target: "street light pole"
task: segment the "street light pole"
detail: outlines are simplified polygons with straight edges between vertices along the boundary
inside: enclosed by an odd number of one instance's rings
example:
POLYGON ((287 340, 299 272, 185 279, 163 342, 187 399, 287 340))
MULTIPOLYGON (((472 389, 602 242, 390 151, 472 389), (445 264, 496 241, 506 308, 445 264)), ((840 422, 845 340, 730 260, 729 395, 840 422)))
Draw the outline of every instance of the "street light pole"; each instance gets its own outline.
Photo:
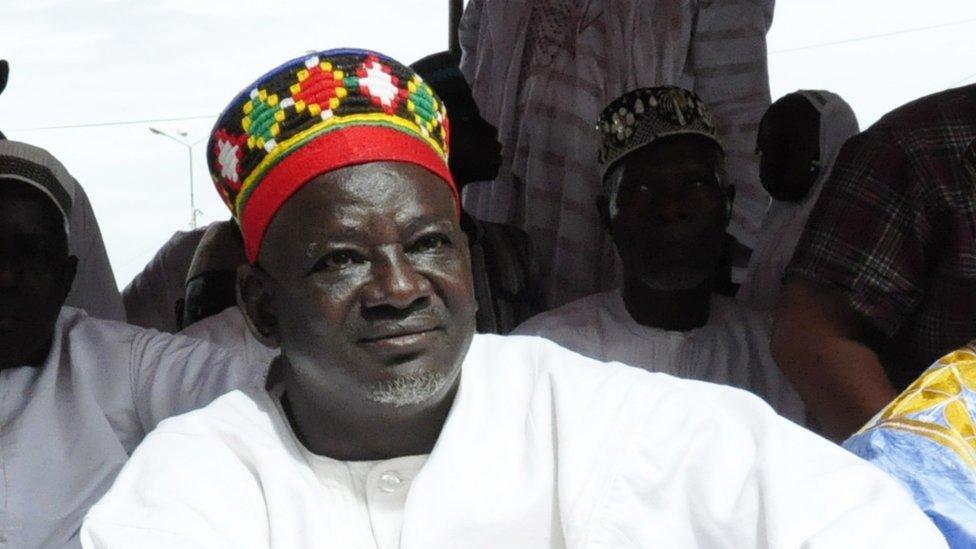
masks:
POLYGON ((177 138, 163 130, 153 127, 148 128, 152 133, 169 138, 187 148, 188 154, 189 178, 189 188, 190 200, 191 218, 190 225, 192 229, 197 229, 197 217, 200 212, 195 206, 194 182, 193 171, 193 147, 207 138, 203 138, 191 143, 185 140, 188 136, 187 131, 179 131, 178 133, 183 139, 177 138))

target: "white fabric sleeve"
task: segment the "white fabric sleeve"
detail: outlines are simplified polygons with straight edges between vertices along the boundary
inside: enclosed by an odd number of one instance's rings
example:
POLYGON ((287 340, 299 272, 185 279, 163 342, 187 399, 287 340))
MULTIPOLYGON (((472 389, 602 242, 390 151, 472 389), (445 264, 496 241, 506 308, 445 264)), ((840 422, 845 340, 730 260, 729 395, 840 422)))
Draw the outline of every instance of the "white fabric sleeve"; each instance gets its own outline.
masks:
POLYGON ((81 528, 81 545, 87 549, 118 548, 161 549, 229 549, 267 547, 268 533, 262 493, 253 476, 227 446, 217 439, 176 432, 166 432, 164 427, 149 435, 139 447, 117 478, 111 490, 89 512, 81 528))
POLYGON ((130 376, 137 414, 146 432, 150 432, 164 419, 203 407, 218 397, 233 390, 246 388, 262 381, 268 365, 249 363, 244 356, 230 351, 211 343, 179 335, 161 333, 154 330, 146 330, 140 332, 133 340, 130 359, 130 376))
POLYGON ((743 391, 699 383, 696 390, 676 390, 660 398, 618 457, 621 465, 611 480, 589 536, 590 547, 758 547, 826 549, 841 547, 929 548, 947 547, 943 536, 902 487, 883 472, 836 445, 780 417, 758 398, 743 391), (661 532, 667 533, 667 542, 662 546, 661 532))

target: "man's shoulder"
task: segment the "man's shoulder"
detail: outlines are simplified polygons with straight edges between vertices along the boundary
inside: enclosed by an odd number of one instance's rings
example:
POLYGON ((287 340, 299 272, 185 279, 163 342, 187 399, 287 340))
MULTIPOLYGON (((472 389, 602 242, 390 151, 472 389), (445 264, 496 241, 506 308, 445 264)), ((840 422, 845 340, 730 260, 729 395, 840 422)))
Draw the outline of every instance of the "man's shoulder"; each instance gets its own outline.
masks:
POLYGON ((879 140, 895 141, 902 144, 902 148, 920 154, 930 148, 948 145, 957 146, 955 142, 962 134, 976 132, 976 84, 946 90, 917 99, 893 110, 884 116, 860 135, 852 138, 852 143, 874 143, 879 140))
POLYGON ((257 442, 275 437, 271 412, 272 401, 264 388, 253 387, 245 389, 234 390, 219 397, 206 406, 186 413, 163 420, 146 440, 174 436, 217 441, 229 440, 238 441, 247 440, 257 442))
POLYGON ((551 310, 536 315, 517 327, 513 333, 517 335, 537 335, 546 337, 566 331, 571 331, 588 328, 598 322, 598 312, 612 296, 613 291, 589 295, 551 310))

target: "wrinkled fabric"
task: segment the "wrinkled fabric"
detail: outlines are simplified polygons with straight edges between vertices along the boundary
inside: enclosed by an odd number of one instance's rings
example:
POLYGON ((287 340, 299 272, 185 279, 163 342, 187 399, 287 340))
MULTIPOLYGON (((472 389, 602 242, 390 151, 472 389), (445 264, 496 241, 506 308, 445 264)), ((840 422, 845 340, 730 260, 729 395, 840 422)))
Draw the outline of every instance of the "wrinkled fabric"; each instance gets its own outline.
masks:
POLYGON ((140 273, 136 275, 124 289, 122 294, 128 323, 139 326, 174 333, 180 330, 176 309, 177 302, 185 296, 186 279, 195 251, 210 225, 186 231, 177 231, 162 246, 140 273))
POLYGON ((247 368, 242 359, 217 347, 190 339, 141 329, 122 323, 92 318, 81 310, 64 306, 57 321, 52 347, 45 364, 0 370, 0 534, 0 546, 18 548, 78 546, 77 533, 86 510, 107 491, 121 467, 144 436, 165 418, 204 406, 219 395, 258 381, 264 370, 247 368))
POLYGON ((847 140, 859 132, 859 126, 855 114, 849 104, 836 94, 821 90, 802 90, 797 92, 808 100, 820 114, 820 172, 805 198, 796 203, 772 200, 762 225, 746 276, 736 296, 740 301, 757 310, 773 310, 781 290, 783 277, 811 212, 831 171, 842 146, 847 140))
POLYGON ((91 316, 108 320, 125 321, 125 311, 112 267, 110 263, 97 220, 87 195, 81 185, 76 184, 73 205, 69 222, 70 228, 68 243, 69 254, 78 257, 77 272, 70 291, 65 301, 65 305, 85 310, 91 316))
POLYGON ((217 314, 203 319, 183 329, 179 334, 196 339, 204 340, 243 356, 249 365, 255 368, 267 368, 274 358, 278 356, 279 351, 266 346, 256 339, 247 324, 241 309, 237 306, 232 306, 217 314))
MULTIPOLYGON (((772 548, 905 547, 945 548, 939 532, 896 481, 844 450, 778 416, 760 400, 744 391, 647 372, 617 364, 601 364, 539 338, 476 335, 463 363, 459 389, 436 445, 411 484, 403 513, 400 548, 477 548, 768 547, 772 548)), ((230 393, 204 409, 162 423, 136 451, 105 498, 89 513, 82 532, 84 547, 362 547, 355 517, 363 512, 349 491, 325 490, 281 423, 275 421, 274 402, 264 388, 230 393)))
POLYGON ((584 298, 533 318, 517 328, 514 334, 540 336, 587 357, 604 362, 619 362, 654 372, 659 372, 685 378, 732 386, 750 391, 767 401, 777 412, 801 425, 805 424, 805 409, 799 396, 780 371, 772 357, 769 348, 772 320, 768 314, 751 310, 725 296, 712 295, 708 322, 704 326, 684 332, 649 327, 637 323, 626 309, 621 290, 617 289, 584 298))
POLYGON ((753 152, 758 120, 769 104, 765 35, 772 18, 772 0, 739 3, 641 0, 493 0, 469 0, 459 30, 463 53, 461 66, 484 118, 498 128, 504 159, 497 180, 468 185, 465 190, 465 209, 477 218, 521 227, 533 238, 547 302, 554 307, 619 284, 619 263, 598 216, 594 200, 601 185, 597 157, 600 136, 593 127, 602 108, 624 93, 640 87, 676 85, 696 92, 709 106, 726 149, 729 171, 737 192, 730 232, 740 241, 751 247, 769 198, 758 184, 758 171, 753 152))
POLYGON ((911 492, 920 508, 925 511, 945 536, 951 547, 965 548, 976 547, 976 419, 976 352, 968 348, 948 354, 937 362, 862 429, 844 443, 844 447, 890 474, 911 492))

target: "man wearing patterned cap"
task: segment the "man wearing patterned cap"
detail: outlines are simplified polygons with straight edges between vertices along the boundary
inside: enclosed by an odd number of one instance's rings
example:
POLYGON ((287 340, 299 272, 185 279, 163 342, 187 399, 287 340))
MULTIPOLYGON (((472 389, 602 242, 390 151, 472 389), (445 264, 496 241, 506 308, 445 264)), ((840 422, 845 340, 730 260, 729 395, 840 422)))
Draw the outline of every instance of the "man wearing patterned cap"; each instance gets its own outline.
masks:
POLYGON ((664 543, 673 546, 944 546, 939 533, 893 481, 836 447, 781 418, 755 397, 737 390, 654 375, 618 364, 600 364, 538 338, 474 335, 475 302, 457 195, 447 162, 448 119, 429 86, 396 61, 369 51, 333 50, 289 61, 246 88, 221 115, 211 141, 211 170, 240 220, 251 267, 241 279, 247 315, 258 336, 282 351, 266 388, 231 393, 202 410, 163 423, 140 447, 105 498, 90 512, 82 532, 90 547, 647 547, 664 543))
POLYGON ((530 320, 515 330, 518 334, 543 336, 584 355, 602 361, 617 361, 657 372, 735 386, 755 392, 781 414, 804 424, 803 403, 781 374, 769 353, 770 317, 746 308, 732 299, 713 293, 727 242, 726 233, 733 191, 725 175, 724 153, 703 102, 693 93, 674 87, 642 88, 625 94, 605 108, 598 123, 603 142, 600 155, 604 186, 598 201, 599 213, 624 265, 623 287, 583 298, 530 320))
POLYGON ((265 368, 247 369, 243 360, 205 343, 90 317, 82 310, 64 305, 80 263, 69 247, 74 191, 63 165, 45 151, 22 143, 0 140, 0 392, 0 545, 15 547, 79 547, 78 531, 87 508, 102 496, 136 445, 161 419, 205 405, 216 396, 259 379, 265 368))

